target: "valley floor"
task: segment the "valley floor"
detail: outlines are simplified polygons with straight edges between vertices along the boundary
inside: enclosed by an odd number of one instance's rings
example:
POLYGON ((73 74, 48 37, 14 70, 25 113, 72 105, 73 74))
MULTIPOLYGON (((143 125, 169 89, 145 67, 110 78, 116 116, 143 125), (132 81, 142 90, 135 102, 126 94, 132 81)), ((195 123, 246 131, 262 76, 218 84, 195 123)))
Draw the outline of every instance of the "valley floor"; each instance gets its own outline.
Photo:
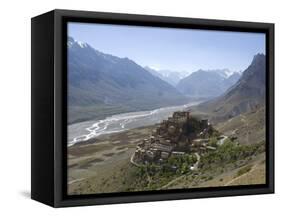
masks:
POLYGON ((256 153, 251 156, 239 161, 221 165, 217 165, 213 168, 207 169, 202 169, 186 174, 179 174, 169 175, 164 177, 160 176, 151 176, 147 173, 139 177, 139 168, 131 163, 130 159, 135 150, 136 146, 140 141, 149 136, 151 132, 156 126, 149 126, 130 130, 119 133, 103 135, 91 140, 72 146, 68 148, 68 194, 72 195, 79 194, 107 193, 112 192, 140 191, 147 190, 175 189, 182 188, 195 188, 221 186, 257 184, 265 184, 265 152, 256 153))
POLYGON ((100 193, 109 192, 126 191, 128 186, 130 186, 130 175, 135 171, 136 167, 130 163, 130 159, 135 150, 137 143, 149 135, 154 126, 150 127, 139 128, 119 133, 104 135, 86 143, 74 145, 68 148, 68 194, 81 194, 100 193))

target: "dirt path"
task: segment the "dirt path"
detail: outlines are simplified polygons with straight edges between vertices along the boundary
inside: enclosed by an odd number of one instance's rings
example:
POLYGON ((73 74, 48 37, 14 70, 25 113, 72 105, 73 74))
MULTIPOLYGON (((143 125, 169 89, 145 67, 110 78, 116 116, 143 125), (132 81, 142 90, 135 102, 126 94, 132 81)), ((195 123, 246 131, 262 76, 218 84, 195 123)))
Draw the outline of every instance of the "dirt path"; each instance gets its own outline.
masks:
POLYGON ((165 185, 160 188, 160 190, 165 189, 176 182, 185 177, 185 175, 181 175, 183 176, 180 176, 174 179, 165 185))
POLYGON ((134 163, 134 160, 133 160, 135 156, 135 152, 134 152, 131 157, 130 160, 130 162, 134 165, 138 167, 141 165, 139 163, 138 165, 135 161, 134 163))
POLYGON ((197 159, 196 163, 191 167, 193 169, 190 169, 194 171, 198 170, 198 166, 200 162, 200 158, 201 159, 199 154, 197 153, 195 153, 195 155, 197 159))
POLYGON ((259 164, 255 164, 250 170, 242 175, 235 178, 223 185, 226 186, 231 185, 231 184, 240 179, 246 176, 254 170, 255 170, 255 169, 258 165, 259 164))
POLYGON ((68 182, 68 185, 81 181, 85 179, 86 178, 78 178, 80 179, 76 179, 68 182))

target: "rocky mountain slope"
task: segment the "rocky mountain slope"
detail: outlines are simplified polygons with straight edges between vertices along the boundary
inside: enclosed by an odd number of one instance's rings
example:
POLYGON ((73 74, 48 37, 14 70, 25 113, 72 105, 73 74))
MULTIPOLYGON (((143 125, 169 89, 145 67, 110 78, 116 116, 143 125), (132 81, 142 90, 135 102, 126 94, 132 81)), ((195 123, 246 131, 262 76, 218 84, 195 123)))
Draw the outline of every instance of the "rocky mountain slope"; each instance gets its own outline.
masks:
POLYGON ((69 37, 68 40, 68 93, 69 123, 98 118, 103 118, 109 115, 125 112, 152 109, 165 106, 185 104, 187 99, 175 88, 147 71, 133 61, 127 58, 121 58, 100 52, 93 48, 88 44, 79 42, 69 37))
POLYGON ((223 119, 228 119, 243 113, 251 112, 263 107, 265 104, 265 72, 266 68, 265 63, 265 54, 256 54, 251 63, 247 69, 243 73, 241 77, 236 84, 226 91, 226 93, 221 96, 207 102, 200 104, 197 109, 204 112, 209 113, 218 120, 223 119))

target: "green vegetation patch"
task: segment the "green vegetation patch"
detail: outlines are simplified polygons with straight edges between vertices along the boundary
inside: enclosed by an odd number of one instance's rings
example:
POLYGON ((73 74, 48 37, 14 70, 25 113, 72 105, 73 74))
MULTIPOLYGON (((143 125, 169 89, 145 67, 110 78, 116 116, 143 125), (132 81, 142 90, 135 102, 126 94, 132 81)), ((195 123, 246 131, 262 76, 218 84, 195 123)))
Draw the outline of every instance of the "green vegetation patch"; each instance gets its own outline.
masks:
POLYGON ((159 189, 174 179, 180 176, 184 175, 188 175, 192 173, 190 169, 191 166, 194 165, 197 160, 196 156, 193 154, 186 154, 181 156, 171 156, 168 161, 160 165, 152 163, 140 166, 134 172, 134 176, 136 179, 134 183, 130 187, 135 190, 139 189, 144 190, 155 190, 159 189))
POLYGON ((204 170, 208 170, 212 168, 220 167, 226 164, 233 163, 234 163, 240 160, 244 160, 260 153, 264 152, 265 148, 265 146, 264 142, 256 143, 258 144, 244 145, 240 145, 235 142, 231 141, 230 139, 226 139, 224 143, 225 144, 219 145, 216 151, 206 153, 206 154, 201 157, 200 168, 204 170))

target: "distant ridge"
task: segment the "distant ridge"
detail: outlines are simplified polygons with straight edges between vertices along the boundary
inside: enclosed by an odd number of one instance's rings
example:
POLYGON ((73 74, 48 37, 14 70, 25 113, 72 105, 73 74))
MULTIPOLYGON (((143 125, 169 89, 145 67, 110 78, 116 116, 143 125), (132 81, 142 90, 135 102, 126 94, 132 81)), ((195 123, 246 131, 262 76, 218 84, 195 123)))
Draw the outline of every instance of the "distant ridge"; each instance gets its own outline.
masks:
POLYGON ((174 86, 176 86, 180 80, 188 76, 190 73, 185 71, 181 71, 167 70, 157 70, 147 66, 145 67, 143 67, 153 75, 158 77, 163 80, 174 86))
POLYGON ((205 70, 199 69, 201 70, 196 71, 192 73, 188 76, 179 81, 176 87, 182 93, 187 96, 207 98, 213 98, 218 96, 225 92, 227 89, 237 82, 240 77, 240 73, 236 72, 231 72, 227 69, 205 70))

